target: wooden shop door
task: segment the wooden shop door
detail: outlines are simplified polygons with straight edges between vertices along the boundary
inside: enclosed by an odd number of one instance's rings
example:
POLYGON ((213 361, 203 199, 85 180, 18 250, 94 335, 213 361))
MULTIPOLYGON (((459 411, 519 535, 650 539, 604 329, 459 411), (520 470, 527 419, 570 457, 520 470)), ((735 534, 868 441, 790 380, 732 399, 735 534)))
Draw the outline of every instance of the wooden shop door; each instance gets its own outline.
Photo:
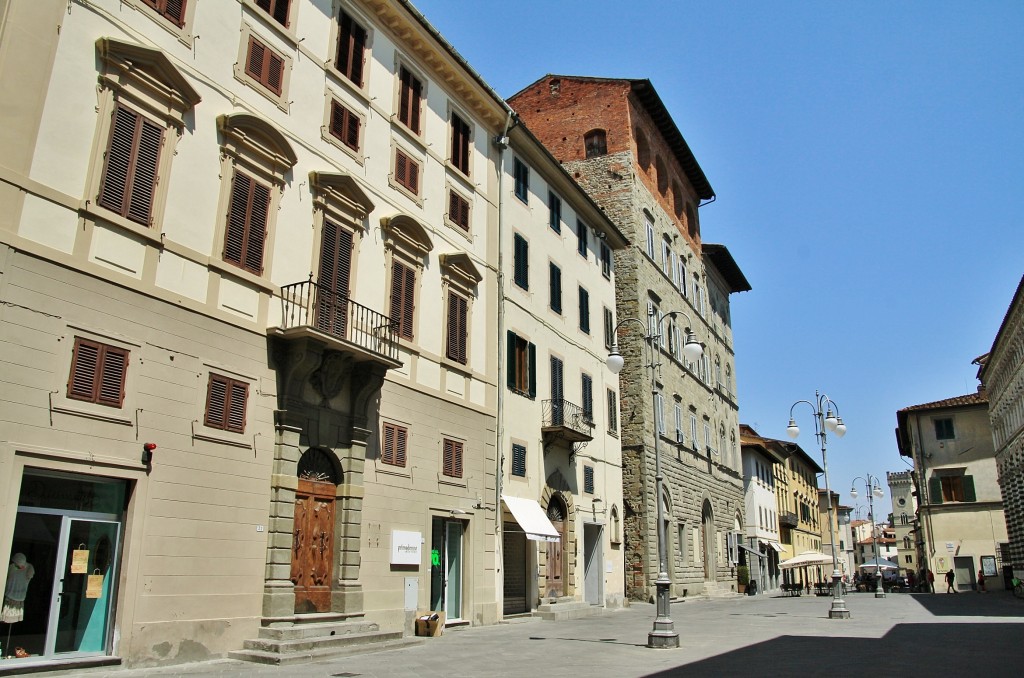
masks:
POLYGON ((299 478, 296 492, 291 571, 291 580, 295 587, 295 612, 300 613, 328 612, 331 608, 331 583, 333 564, 336 486, 329 482, 318 482, 299 478))

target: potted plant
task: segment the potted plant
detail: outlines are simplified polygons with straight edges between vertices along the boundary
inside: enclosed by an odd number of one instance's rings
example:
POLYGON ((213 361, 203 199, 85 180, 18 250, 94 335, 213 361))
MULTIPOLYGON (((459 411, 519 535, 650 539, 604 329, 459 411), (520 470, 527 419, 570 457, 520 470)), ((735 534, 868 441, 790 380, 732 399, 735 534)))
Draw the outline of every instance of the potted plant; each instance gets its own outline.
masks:
POLYGON ((737 567, 737 588, 739 593, 745 593, 749 580, 749 568, 745 565, 741 565, 737 567))

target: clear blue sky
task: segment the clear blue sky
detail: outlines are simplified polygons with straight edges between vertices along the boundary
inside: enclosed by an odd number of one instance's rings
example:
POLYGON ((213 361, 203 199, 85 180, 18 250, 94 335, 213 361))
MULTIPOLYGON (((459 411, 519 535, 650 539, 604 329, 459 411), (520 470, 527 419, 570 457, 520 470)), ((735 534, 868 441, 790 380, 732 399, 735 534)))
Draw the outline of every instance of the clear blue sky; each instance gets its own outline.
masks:
MULTIPOLYGON (((703 240, 727 245, 754 289, 732 297, 741 420, 768 437, 784 438, 790 404, 822 390, 838 403, 849 430, 843 439, 829 439, 830 483, 848 505, 866 504, 862 483, 856 502, 847 494, 854 476, 906 469, 895 446, 896 409, 976 391, 974 358, 988 351, 1024 269, 1021 209, 1024 172, 1024 2, 678 2, 579 0, 501 2, 440 0, 412 1, 498 93, 508 97, 546 73, 651 79, 719 197, 700 212, 703 240)), ((820 461, 809 408, 799 409, 800 444, 820 461)), ((888 488, 876 512, 881 519, 891 510, 888 488)))

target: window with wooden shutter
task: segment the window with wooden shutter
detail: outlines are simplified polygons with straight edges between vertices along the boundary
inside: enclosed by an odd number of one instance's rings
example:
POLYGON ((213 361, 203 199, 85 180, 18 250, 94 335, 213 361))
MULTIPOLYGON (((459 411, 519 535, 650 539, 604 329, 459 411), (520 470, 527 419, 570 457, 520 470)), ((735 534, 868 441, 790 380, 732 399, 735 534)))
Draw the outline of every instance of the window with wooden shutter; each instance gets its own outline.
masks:
POLYGON ((615 392, 609 389, 606 394, 607 406, 608 433, 617 434, 618 430, 618 405, 617 396, 615 392))
POLYGON ((561 270, 558 266, 553 263, 549 262, 549 288, 550 308, 556 313, 560 315, 562 312, 562 293, 561 270))
POLYGON ((414 300, 416 271, 411 267, 396 260, 392 264, 391 297, 391 306, 390 313, 393 331, 401 337, 410 340, 414 339, 414 300))
POLYGON ((589 292, 581 286, 578 291, 579 293, 579 327, 584 333, 590 334, 589 296, 589 292))
POLYGON ((250 35, 244 73, 279 97, 282 93, 284 75, 285 59, 253 36, 250 35))
POLYGON ((331 116, 329 128, 330 133, 348 147, 355 151, 359 150, 361 119, 354 113, 336 101, 332 101, 331 108, 331 116))
POLYGON ((536 350, 535 345, 511 331, 507 331, 507 385, 509 389, 516 393, 532 398, 536 396, 536 375, 535 358, 536 350))
POLYGON ((82 338, 76 337, 74 346, 67 394, 67 398, 119 408, 122 406, 129 355, 129 350, 82 338))
POLYGON ((453 113, 451 117, 451 162, 460 172, 469 177, 470 159, 470 128, 468 124, 457 115, 453 113))
POLYGON ((443 441, 443 474, 450 477, 459 478, 463 478, 463 442, 445 438, 443 441))
POLYGON ((260 8, 267 12, 273 19, 283 26, 289 27, 289 16, 290 0, 255 0, 255 4, 260 8))
POLYGON ((529 185, 529 169, 527 165, 517 158, 514 161, 514 193, 517 198, 528 203, 529 185))
POLYGON ((205 426, 236 433, 244 433, 246 417, 246 412, 249 384, 243 381, 236 380, 222 375, 210 373, 204 421, 205 426))
POLYGON ((583 373, 581 381, 582 404, 583 408, 584 420, 592 425, 594 420, 593 399, 593 385, 592 376, 583 373))
POLYGON ((451 222, 468 232, 470 227, 470 204, 468 200, 464 198, 454 190, 449 189, 449 212, 448 217, 451 222))
POLYGON ((526 476, 526 447, 518 444, 512 444, 512 454, 511 473, 513 476, 524 477, 526 476))
POLYGON ((186 0, 141 0, 147 5, 151 7, 162 16, 179 27, 184 27, 185 18, 186 0))
POLYGON ((234 171, 225 236, 223 259, 257 275, 262 275, 264 249, 270 202, 270 187, 239 171, 234 171))
POLYGON ((586 259, 588 258, 589 242, 589 228, 581 221, 577 221, 577 238, 578 236, 577 249, 578 253, 586 259))
POLYGON ((417 135, 421 133, 420 122, 422 83, 406 67, 401 66, 399 70, 399 103, 398 120, 417 135))
POLYGON ((165 128, 119 104, 114 111, 109 142, 105 160, 105 167, 98 200, 99 204, 133 221, 149 226, 152 221, 153 204, 158 175, 158 167, 165 128))
POLYGON ((383 427, 383 441, 381 453, 381 459, 383 463, 396 466, 405 467, 407 462, 407 451, 408 429, 398 425, 384 422, 383 427))
POLYGON ((529 290, 529 260, 528 256, 529 248, 528 242, 519 234, 514 234, 514 283, 525 290, 529 290))
POLYGON ((395 156, 395 167, 394 174, 395 182, 415 195, 418 195, 420 165, 408 155, 400 149, 396 149, 395 156))
POLYGON ((338 71, 357 86, 362 88, 363 82, 364 52, 367 39, 367 31, 342 10, 339 16, 339 34, 337 55, 335 64, 338 71))
POLYGON ((467 364, 467 344, 468 300, 453 292, 449 292, 447 322, 447 344, 446 357, 461 364, 467 364))
POLYGON ((595 489, 594 484, 594 467, 589 465, 584 465, 584 493, 589 494, 593 494, 595 489))
POLYGON ((561 232, 561 201, 559 197, 552 192, 549 192, 549 227, 557 233, 561 232))

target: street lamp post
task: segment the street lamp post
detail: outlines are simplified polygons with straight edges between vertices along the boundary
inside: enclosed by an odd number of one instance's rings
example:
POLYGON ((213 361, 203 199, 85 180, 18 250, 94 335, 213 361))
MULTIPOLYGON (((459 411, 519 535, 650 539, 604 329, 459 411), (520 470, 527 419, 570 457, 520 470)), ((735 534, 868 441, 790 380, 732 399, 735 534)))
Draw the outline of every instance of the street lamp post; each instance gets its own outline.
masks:
POLYGON ((788 435, 794 440, 798 437, 800 430, 793 416, 793 412, 798 404, 806 404, 812 408, 814 417, 815 434, 819 441, 822 455, 828 509, 830 536, 833 564, 832 581, 833 599, 829 615, 830 619, 849 619, 851 615, 842 596, 841 574, 836 549, 836 525, 827 465, 827 432, 831 431, 841 438, 846 432, 846 427, 838 413, 839 409, 837 404, 825 395, 816 391, 816 401, 798 400, 791 406, 789 423, 786 430, 788 435))
MULTIPOLYGON (((857 477, 853 479, 850 495, 853 499, 857 499, 856 480, 864 480, 868 501, 869 499, 869 513, 872 544, 876 567, 876 576, 881 580, 880 554, 877 547, 875 524, 875 516, 873 508, 873 498, 877 497, 881 498, 884 494, 877 477, 867 473, 865 477, 857 477)), ((882 585, 876 585, 875 598, 883 598, 887 596, 882 585)))
MULTIPOLYGON (((619 328, 630 322, 638 323, 645 332, 644 338, 648 345, 650 359, 647 365, 651 373, 652 413, 655 421, 654 430, 654 444, 657 520, 656 528, 659 564, 659 571, 656 583, 656 616, 653 627, 648 636, 648 647, 662 649, 679 648, 679 636, 670 617, 670 582, 667 569, 666 541, 662 497, 664 479, 661 470, 659 445, 657 372, 661 365, 659 355, 662 326, 665 319, 681 315, 686 317, 688 323, 693 323, 687 314, 680 312, 672 312, 658 316, 652 313, 656 323, 646 324, 640 319, 633 317, 621 320, 613 330, 613 344, 606 361, 609 369, 615 374, 620 373, 625 361, 618 349, 617 336, 619 328)), ((703 354, 703 347, 688 326, 682 354, 691 362, 698 362, 703 354)))

